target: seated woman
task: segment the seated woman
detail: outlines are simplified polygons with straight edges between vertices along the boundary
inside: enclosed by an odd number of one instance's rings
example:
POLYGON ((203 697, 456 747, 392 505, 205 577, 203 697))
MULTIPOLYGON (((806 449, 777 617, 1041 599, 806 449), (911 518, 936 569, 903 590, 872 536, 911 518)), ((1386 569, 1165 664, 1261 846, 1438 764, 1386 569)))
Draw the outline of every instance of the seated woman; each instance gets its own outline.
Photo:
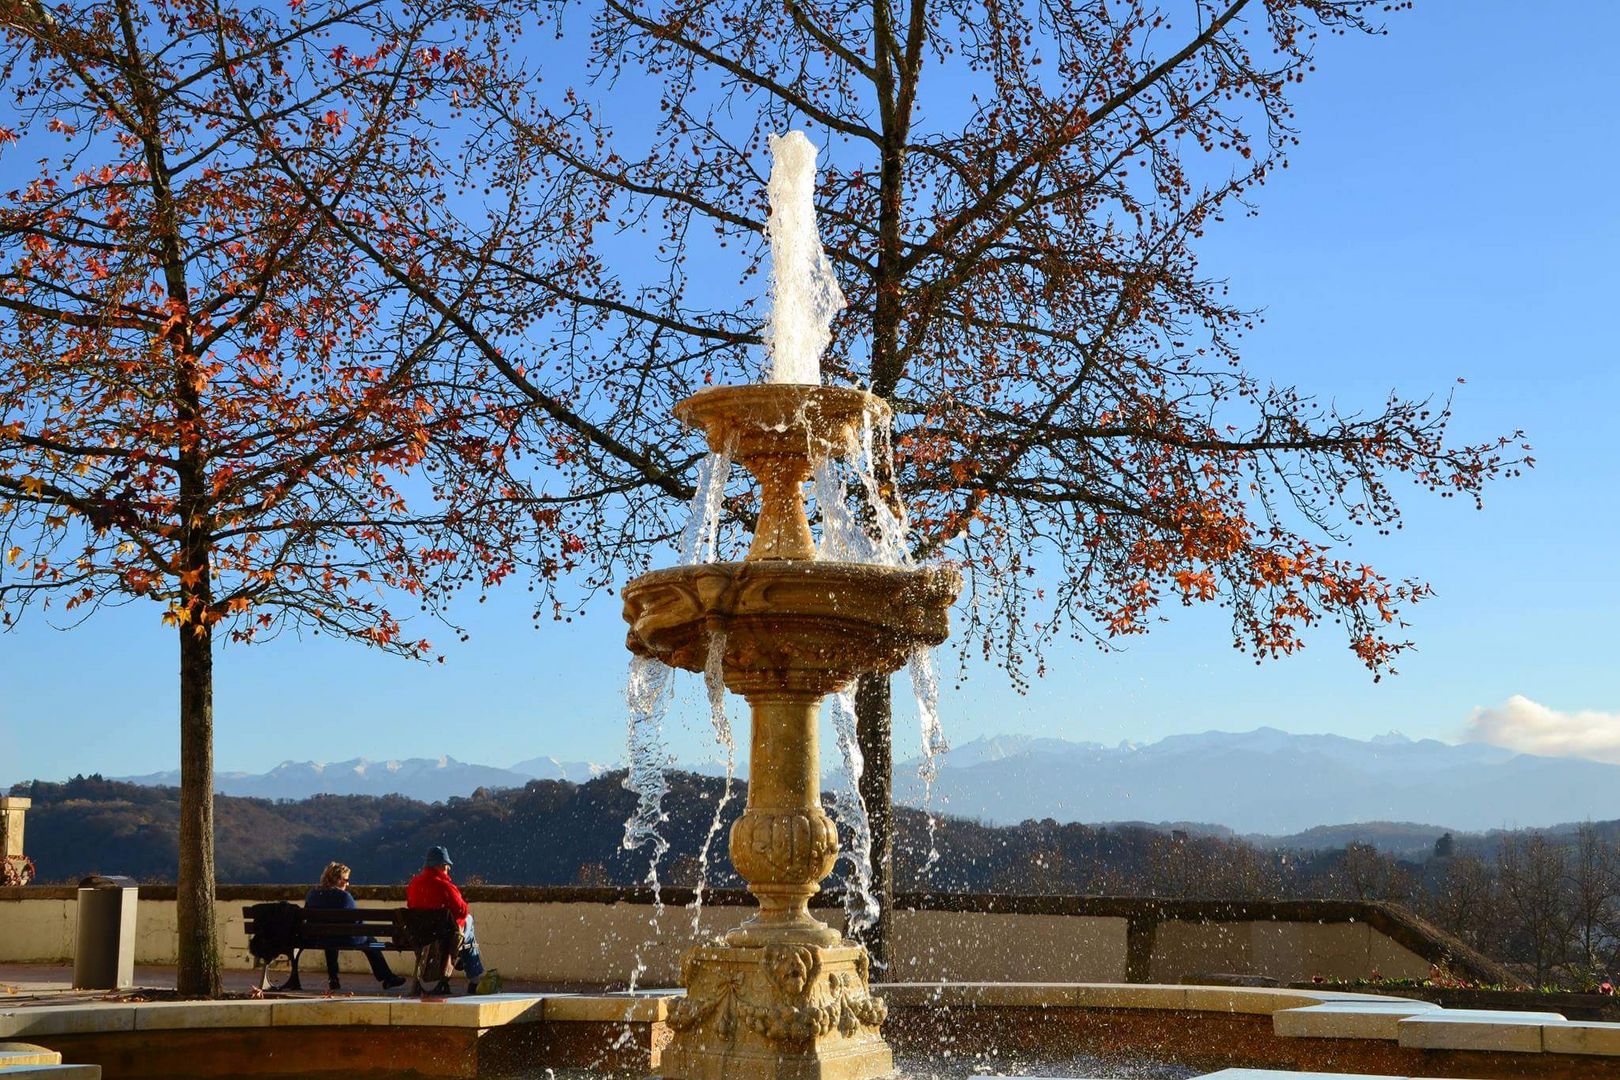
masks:
MULTIPOLYGON (((320 885, 306 893, 305 909, 354 909, 358 905, 348 890, 351 874, 350 868, 340 862, 330 862, 321 876, 320 885)), ((405 980, 392 972, 378 948, 365 948, 364 952, 373 973, 385 990, 402 985, 405 980)), ((330 990, 339 990, 338 949, 326 949, 325 953, 330 990)), ((357 937, 346 941, 349 945, 362 947, 376 944, 370 937, 357 937)))

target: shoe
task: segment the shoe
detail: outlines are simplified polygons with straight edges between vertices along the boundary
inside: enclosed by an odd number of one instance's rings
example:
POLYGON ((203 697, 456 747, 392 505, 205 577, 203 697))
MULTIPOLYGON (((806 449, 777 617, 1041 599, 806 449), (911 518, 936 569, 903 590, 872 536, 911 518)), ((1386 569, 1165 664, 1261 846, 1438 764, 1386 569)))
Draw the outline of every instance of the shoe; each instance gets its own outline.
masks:
POLYGON ((404 977, 397 975, 391 975, 381 981, 381 988, 384 990, 391 990, 403 985, 407 981, 404 977))
POLYGON ((441 981, 428 992, 427 996, 449 996, 451 992, 450 982, 446 979, 441 981))

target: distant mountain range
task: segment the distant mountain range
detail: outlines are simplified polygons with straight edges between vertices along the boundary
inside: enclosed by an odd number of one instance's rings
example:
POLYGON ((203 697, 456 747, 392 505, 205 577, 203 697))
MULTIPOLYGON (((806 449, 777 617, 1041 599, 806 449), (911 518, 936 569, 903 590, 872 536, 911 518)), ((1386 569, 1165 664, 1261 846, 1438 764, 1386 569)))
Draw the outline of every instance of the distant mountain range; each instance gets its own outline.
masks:
MULTIPOLYGON (((930 805, 939 812, 999 825, 1049 818, 1062 822, 1140 822, 1216 835, 1231 832, 1290 846, 1330 847, 1361 839, 1392 851, 1422 850, 1442 831, 1475 832, 1620 817, 1620 766, 1575 758, 1537 757, 1475 742, 1457 745, 1390 734, 1365 740, 1262 729, 1244 733, 1211 732, 1172 736, 1150 744, 1123 743, 1117 746, 1026 736, 998 736, 967 741, 943 758, 930 805)), ((223 794, 276 799, 303 799, 315 794, 404 795, 430 803, 482 789, 518 788, 537 778, 584 783, 614 766, 538 757, 501 768, 444 759, 284 763, 264 774, 220 773, 216 785, 223 794)), ((914 807, 923 801, 914 761, 896 766, 897 800, 914 807)), ((119 779, 146 785, 176 785, 177 771, 119 779)))
MULTIPOLYGON (((969 742, 949 753, 934 785, 934 805, 942 812, 1001 825, 1045 817, 1061 821, 1211 822, 1243 834, 1277 836, 1343 823, 1404 822, 1405 842, 1416 848, 1443 829, 1469 831, 1540 826, 1620 816, 1620 766, 1582 759, 1533 756, 1475 742, 1457 745, 1390 734, 1363 741, 1334 735, 1300 735, 1264 727, 1247 733, 1210 732, 1167 737, 1155 743, 1107 745, 1004 735, 969 742)), ((897 798, 915 806, 922 797, 914 762, 896 768, 897 798)), ((1354 830, 1332 829, 1333 836, 1312 837, 1310 847, 1357 838, 1354 830)))
MULTIPOLYGON (((504 768, 465 763, 447 756, 435 759, 419 758, 378 761, 362 758, 332 763, 286 761, 265 773, 225 772, 216 774, 216 791, 226 795, 275 799, 303 799, 318 794, 349 795, 377 795, 400 794, 422 802, 441 802, 453 796, 467 796, 480 788, 519 788, 536 779, 584 782, 604 771, 604 767, 585 762, 563 762, 551 757, 538 757, 504 768)), ((178 769, 158 773, 112 779, 148 786, 173 786, 179 783, 178 769)))

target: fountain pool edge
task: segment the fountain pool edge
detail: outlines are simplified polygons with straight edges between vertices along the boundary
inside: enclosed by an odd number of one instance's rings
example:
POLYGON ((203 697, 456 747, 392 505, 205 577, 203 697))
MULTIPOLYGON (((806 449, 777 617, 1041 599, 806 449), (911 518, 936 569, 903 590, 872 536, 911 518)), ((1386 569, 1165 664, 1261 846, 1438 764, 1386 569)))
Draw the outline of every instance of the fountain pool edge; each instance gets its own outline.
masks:
MULTIPOLYGON (((1133 984, 940 983, 879 985, 892 1010, 887 1031, 899 1051, 1085 1052, 1107 1058, 1155 1057, 1203 1068, 1240 1066, 1441 1077, 1594 1080, 1620 1072, 1620 1025, 1569 1022, 1555 1016, 1441 1009, 1428 1003, 1374 995, 1261 988, 1133 984)), ((65 1062, 100 1064, 106 1077, 347 1076, 499 1077, 551 1067, 617 1070, 629 1075, 651 1073, 670 1034, 665 1019, 674 990, 627 993, 511 994, 462 999, 318 998, 181 1003, 111 1003, 11 1006, 0 997, 0 1040, 26 1040, 61 1052, 65 1062)))

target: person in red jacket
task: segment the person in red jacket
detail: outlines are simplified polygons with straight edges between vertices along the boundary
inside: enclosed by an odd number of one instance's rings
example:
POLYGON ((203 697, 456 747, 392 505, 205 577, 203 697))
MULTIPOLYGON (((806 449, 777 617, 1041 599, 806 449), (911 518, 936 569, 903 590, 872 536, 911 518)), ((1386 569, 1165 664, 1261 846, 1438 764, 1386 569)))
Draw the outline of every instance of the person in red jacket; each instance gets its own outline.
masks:
POLYGON ((407 887, 407 907, 412 909, 448 911, 455 918, 459 932, 453 967, 463 970, 468 979, 468 994, 478 993, 485 970, 475 936, 473 919, 468 906, 460 891, 450 878, 449 871, 453 864, 445 846, 435 846, 429 850, 422 870, 411 879, 407 887))

